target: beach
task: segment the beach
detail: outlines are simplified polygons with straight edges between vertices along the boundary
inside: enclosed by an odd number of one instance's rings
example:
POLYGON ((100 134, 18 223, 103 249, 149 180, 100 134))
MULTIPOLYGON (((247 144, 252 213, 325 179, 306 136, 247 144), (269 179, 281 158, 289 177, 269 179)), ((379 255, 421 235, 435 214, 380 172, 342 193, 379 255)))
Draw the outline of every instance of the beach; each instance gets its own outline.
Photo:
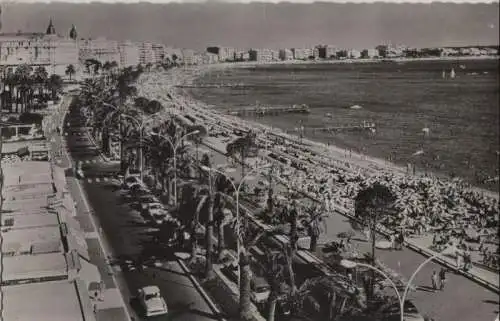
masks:
MULTIPOLYGON (((165 97, 167 93, 175 96, 178 101, 187 106, 188 105, 198 111, 216 118, 223 119, 225 123, 231 124, 235 128, 240 128, 255 129, 261 132, 274 132, 281 136, 288 137, 293 140, 298 140, 297 136, 289 134, 278 128, 265 125, 254 119, 243 119, 218 112, 215 106, 210 106, 203 102, 193 98, 189 91, 179 86, 192 86, 202 76, 210 73, 219 72, 233 68, 246 68, 254 66, 256 64, 248 63, 235 64, 233 63, 224 63, 226 64, 208 65, 174 69, 167 72, 157 73, 153 76, 155 82, 161 79, 161 83, 154 85, 154 88, 161 89, 164 94, 159 94, 156 89, 152 95, 152 89, 139 88, 139 94, 143 93, 151 96, 168 106, 171 104, 165 97)), ((303 143, 307 145, 313 150, 318 153, 326 155, 333 162, 341 164, 348 163, 352 169, 363 169, 375 173, 380 170, 406 175, 407 171, 406 167, 381 158, 372 157, 352 149, 346 159, 346 147, 339 147, 329 143, 325 143, 307 138, 303 138, 303 143)), ((477 191, 490 197, 498 199, 498 193, 482 188, 473 188, 477 191)), ((138 83, 146 82, 144 79, 138 83)))
POLYGON ((189 93, 217 109, 229 113, 253 106, 287 106, 305 104, 309 106, 310 114, 286 113, 278 115, 241 115, 247 120, 279 128, 293 135, 299 135, 299 127, 304 126, 303 135, 312 140, 336 146, 405 166, 412 164, 417 172, 445 176, 459 177, 474 185, 494 191, 498 191, 498 123, 498 79, 494 68, 498 62, 493 60, 477 60, 465 62, 454 60, 436 61, 410 61, 399 63, 308 64, 240 66, 236 69, 213 70, 197 78, 194 88, 188 88, 189 93), (338 131, 334 133, 317 129, 327 127, 346 126, 360 124, 366 121, 376 124, 374 135, 368 131, 338 131), (441 79, 441 72, 446 69, 446 77, 452 68, 456 69, 456 79, 441 79), (233 88, 226 86, 215 88, 209 86, 237 83, 239 87, 233 88), (360 107, 352 110, 351 105, 360 107), (423 133, 425 127, 429 132, 423 133))

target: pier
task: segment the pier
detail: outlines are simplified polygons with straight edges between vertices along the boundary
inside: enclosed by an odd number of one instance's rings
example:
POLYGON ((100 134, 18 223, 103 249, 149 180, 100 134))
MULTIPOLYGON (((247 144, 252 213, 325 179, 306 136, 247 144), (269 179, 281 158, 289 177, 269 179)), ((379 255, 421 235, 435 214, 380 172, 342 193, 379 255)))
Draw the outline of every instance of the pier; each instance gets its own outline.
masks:
POLYGON ((310 109, 307 105, 303 104, 304 105, 280 106, 255 106, 241 107, 237 110, 227 110, 226 113, 230 115, 239 116, 274 116, 287 113, 299 113, 306 114, 310 113, 310 109))
POLYGON ((339 126, 319 127, 306 127, 296 128, 292 130, 288 130, 287 133, 301 133, 303 134, 308 133, 315 134, 319 132, 333 133, 343 131, 363 131, 367 130, 375 133, 376 128, 376 124, 371 122, 364 121, 360 124, 346 125, 339 126))
POLYGON ((190 85, 178 85, 174 87, 178 88, 232 88, 236 89, 241 88, 246 88, 247 86, 242 83, 223 83, 219 84, 204 84, 194 85, 196 84, 190 85))

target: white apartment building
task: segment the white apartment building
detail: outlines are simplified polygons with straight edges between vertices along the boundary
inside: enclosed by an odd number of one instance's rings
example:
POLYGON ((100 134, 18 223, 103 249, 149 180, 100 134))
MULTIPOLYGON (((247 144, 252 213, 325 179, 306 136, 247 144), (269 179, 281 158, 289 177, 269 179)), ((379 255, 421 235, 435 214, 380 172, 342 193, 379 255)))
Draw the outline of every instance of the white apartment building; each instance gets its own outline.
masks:
POLYGON ((165 46, 162 44, 152 44, 153 57, 154 63, 160 63, 164 61, 166 56, 165 50, 165 46))
POLYGON ((153 64, 155 62, 154 59, 153 44, 149 42, 143 42, 139 44, 139 63, 145 65, 149 63, 153 64))
POLYGON ((189 65, 195 65, 199 63, 199 59, 194 50, 188 49, 182 49, 182 56, 184 64, 189 65))
POLYGON ((268 49, 250 49, 249 51, 249 55, 250 61, 265 62, 270 62, 274 60, 275 59, 279 59, 279 52, 277 51, 272 50, 268 49))
POLYGON ((136 44, 129 41, 125 41, 127 42, 123 42, 119 43, 119 50, 120 60, 119 64, 121 68, 138 65, 140 60, 140 53, 139 46, 136 44))
POLYGON ((288 49, 280 49, 279 54, 279 59, 285 61, 289 60, 293 60, 294 58, 292 50, 288 49))
POLYGON ((0 34, 0 66, 5 66, 8 71, 14 72, 16 67, 25 63, 34 67, 39 66, 44 66, 49 74, 57 74, 65 77, 65 71, 68 65, 72 64, 78 70, 78 50, 77 41, 68 37, 63 37, 56 34, 52 21, 50 21, 46 33, 6 33, 0 34))
POLYGON ((293 48, 292 50, 294 59, 297 60, 305 60, 309 59, 309 57, 314 55, 313 49, 309 48, 293 48))
POLYGON ((348 51, 348 58, 353 59, 359 59, 361 57, 361 53, 360 51, 355 49, 352 49, 348 51))
POLYGON ((378 58, 380 56, 379 51, 378 49, 370 48, 372 49, 367 49, 367 57, 370 58, 378 58))

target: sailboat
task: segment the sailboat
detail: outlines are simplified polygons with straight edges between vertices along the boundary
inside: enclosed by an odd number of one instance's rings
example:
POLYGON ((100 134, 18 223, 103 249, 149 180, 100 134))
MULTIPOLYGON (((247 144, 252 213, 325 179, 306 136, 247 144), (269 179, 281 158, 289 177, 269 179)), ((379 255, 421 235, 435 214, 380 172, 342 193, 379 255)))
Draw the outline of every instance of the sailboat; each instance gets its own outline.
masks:
POLYGON ((456 74, 454 68, 452 68, 450 72, 450 78, 453 79, 455 78, 456 74))

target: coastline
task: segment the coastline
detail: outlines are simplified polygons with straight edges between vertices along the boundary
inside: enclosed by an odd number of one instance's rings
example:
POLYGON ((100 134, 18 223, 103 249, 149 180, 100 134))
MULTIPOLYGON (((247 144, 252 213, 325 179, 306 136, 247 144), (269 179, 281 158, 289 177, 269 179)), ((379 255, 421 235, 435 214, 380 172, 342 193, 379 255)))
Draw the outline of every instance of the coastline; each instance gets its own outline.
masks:
MULTIPOLYGON (((202 101, 196 99, 187 91, 176 86, 190 86, 200 77, 209 72, 229 68, 246 68, 264 64, 249 62, 241 63, 226 63, 210 65, 196 66, 188 68, 176 69, 169 71, 167 75, 170 88, 165 88, 166 92, 170 93, 185 103, 189 103, 198 108, 204 108, 210 110, 213 114, 223 118, 239 127, 244 127, 255 128, 262 132, 274 133, 275 135, 286 137, 291 140, 299 140, 296 136, 289 134, 278 128, 272 127, 250 120, 240 118, 236 116, 223 114, 202 101)), ((421 177, 423 173, 418 172, 414 175, 408 175, 405 166, 372 156, 352 152, 352 157, 347 158, 345 149, 334 145, 330 145, 307 138, 303 138, 302 142, 314 151, 325 156, 334 163, 348 168, 352 171, 359 170, 369 171, 375 173, 382 172, 389 172, 400 175, 415 177, 421 177)), ((471 185, 471 189, 484 195, 497 200, 499 199, 498 193, 477 186, 471 185)), ((450 180, 450 177, 440 173, 430 171, 426 173, 441 179, 450 180)), ((270 63, 273 64, 287 64, 290 62, 285 62, 270 63)), ((484 57, 488 59, 498 59, 498 57, 484 57)), ((406 59, 403 61, 416 61, 416 59, 406 59)), ((345 63, 345 61, 335 61, 332 63, 345 63)), ((316 63, 316 61, 308 62, 297 62, 300 63, 316 63)), ((456 60, 456 56, 454 59, 444 59, 447 60, 456 60)), ((443 60, 439 58, 436 60, 443 60)))

